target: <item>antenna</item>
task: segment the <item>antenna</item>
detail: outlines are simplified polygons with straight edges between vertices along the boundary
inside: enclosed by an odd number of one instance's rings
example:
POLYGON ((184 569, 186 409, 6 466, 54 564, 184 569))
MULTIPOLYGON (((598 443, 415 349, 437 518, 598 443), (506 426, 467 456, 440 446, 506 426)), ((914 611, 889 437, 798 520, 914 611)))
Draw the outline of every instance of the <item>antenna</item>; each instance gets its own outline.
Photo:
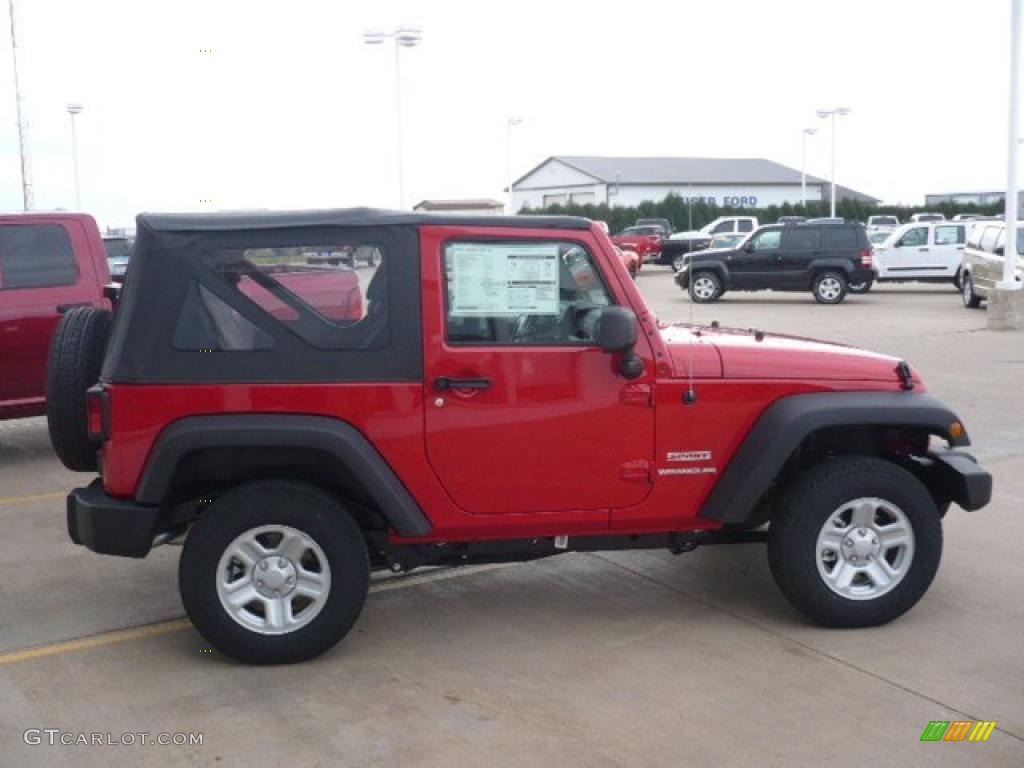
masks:
MULTIPOLYGON (((683 396, 683 403, 689 406, 697 402, 697 395, 694 385, 694 346, 696 342, 694 328, 694 302, 692 296, 689 303, 688 322, 691 334, 688 345, 687 380, 687 389, 683 396)), ((691 242, 691 253, 692 251, 692 240, 691 242)))

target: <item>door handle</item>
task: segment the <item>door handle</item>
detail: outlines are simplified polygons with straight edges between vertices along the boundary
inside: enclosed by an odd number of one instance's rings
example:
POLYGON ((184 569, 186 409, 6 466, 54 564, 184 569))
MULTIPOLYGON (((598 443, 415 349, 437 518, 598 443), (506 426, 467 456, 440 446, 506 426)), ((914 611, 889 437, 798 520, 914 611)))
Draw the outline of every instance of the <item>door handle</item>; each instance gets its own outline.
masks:
POLYGON ((482 390, 489 389, 493 382, 488 378, 453 378, 441 376, 437 378, 434 383, 435 387, 438 391, 455 390, 482 390))

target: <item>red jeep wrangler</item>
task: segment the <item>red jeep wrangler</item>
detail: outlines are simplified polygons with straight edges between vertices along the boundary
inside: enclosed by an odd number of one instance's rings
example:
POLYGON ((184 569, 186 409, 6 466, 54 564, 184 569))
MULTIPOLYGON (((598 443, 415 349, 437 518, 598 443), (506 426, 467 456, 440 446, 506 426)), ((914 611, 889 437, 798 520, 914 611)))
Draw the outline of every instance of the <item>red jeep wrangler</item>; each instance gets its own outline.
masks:
POLYGON ((82 449, 92 449, 102 478, 68 496, 70 538, 97 552, 143 558, 153 546, 185 536, 178 580, 186 611, 206 640, 229 655, 255 663, 310 659, 347 634, 363 607, 371 570, 533 559, 571 551, 660 548, 680 553, 702 544, 766 541, 772 571, 782 591, 802 612, 825 626, 858 627, 882 624, 904 613, 923 595, 937 570, 942 544, 941 518, 952 501, 968 510, 987 504, 992 478, 958 447, 969 444, 964 426, 900 360, 826 343, 713 327, 663 326, 652 317, 605 233, 585 219, 548 217, 458 218, 360 210, 326 212, 139 216, 136 254, 120 299, 99 377, 81 421, 50 426, 76 432, 82 449), (313 285, 289 286, 280 277, 306 251, 341 251, 367 246, 381 254, 375 265, 360 274, 360 312, 333 315, 319 308, 313 285))

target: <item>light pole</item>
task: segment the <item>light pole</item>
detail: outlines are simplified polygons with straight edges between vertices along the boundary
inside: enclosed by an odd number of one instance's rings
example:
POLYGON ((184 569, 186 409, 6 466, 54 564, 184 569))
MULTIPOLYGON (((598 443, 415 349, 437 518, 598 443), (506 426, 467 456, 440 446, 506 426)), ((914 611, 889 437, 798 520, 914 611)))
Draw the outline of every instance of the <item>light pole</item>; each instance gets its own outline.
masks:
POLYGON ((803 129, 802 134, 802 151, 801 174, 801 203, 802 209, 806 210, 806 147, 807 137, 817 133, 817 129, 808 127, 803 129))
POLYGON ((403 148, 401 80, 400 73, 400 51, 402 47, 410 48, 419 45, 422 41, 422 31, 419 27, 407 26, 400 26, 391 32, 386 32, 375 29, 366 30, 363 36, 364 42, 369 45, 378 45, 390 38, 395 42, 394 54, 395 102, 397 151, 399 199, 399 208, 405 208, 403 148))
POLYGON ((1011 291, 1021 289, 1021 285, 1016 280, 1016 267, 1018 255, 1017 244, 1019 150, 1020 77, 1021 61, 1021 36, 1024 25, 1022 18, 1022 0, 1011 0, 1011 11, 1010 92, 1007 181, 1007 191, 1005 199, 1006 241, 1004 248, 1003 273, 1001 282, 997 283, 997 288, 1011 291))
POLYGON ((515 116, 509 116, 507 119, 506 151, 507 193, 506 215, 512 215, 515 213, 512 209, 513 205, 513 193, 512 188, 513 184, 512 167, 512 138, 513 128, 519 125, 523 122, 522 118, 515 116))
POLYGON ((831 211, 830 216, 834 218, 836 214, 835 154, 836 116, 846 116, 852 111, 848 108, 842 107, 839 107, 827 110, 817 110, 816 114, 820 118, 831 118, 831 177, 830 181, 831 191, 831 211))
POLYGON ((15 0, 9 0, 11 46, 13 58, 13 67, 16 113, 19 141, 20 166, 22 181, 23 203, 23 209, 28 212, 34 208, 34 196, 32 183, 28 133, 28 120, 20 86, 18 68, 18 47, 16 31, 16 23, 15 0))
POLYGON ((83 105, 79 103, 69 103, 66 108, 71 120, 72 150, 75 196, 75 211, 81 211, 78 156, 77 141, 76 122, 75 118, 83 109, 83 105))

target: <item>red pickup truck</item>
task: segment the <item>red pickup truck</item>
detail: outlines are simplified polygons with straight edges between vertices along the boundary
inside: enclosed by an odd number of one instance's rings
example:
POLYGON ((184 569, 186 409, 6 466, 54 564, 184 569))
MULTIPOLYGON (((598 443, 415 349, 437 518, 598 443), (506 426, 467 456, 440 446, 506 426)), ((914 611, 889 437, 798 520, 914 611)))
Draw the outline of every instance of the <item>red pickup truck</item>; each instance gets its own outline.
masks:
POLYGON ((637 252, 640 263, 658 260, 661 254, 663 238, 662 234, 663 230, 659 227, 653 226, 633 226, 625 229, 611 238, 612 243, 622 249, 637 252))
POLYGON ((0 420, 40 415, 45 412, 46 362, 52 334, 62 314, 77 306, 110 307, 103 294, 104 287, 110 280, 106 254, 100 233, 93 218, 83 213, 54 213, 0 214, 0 420))

